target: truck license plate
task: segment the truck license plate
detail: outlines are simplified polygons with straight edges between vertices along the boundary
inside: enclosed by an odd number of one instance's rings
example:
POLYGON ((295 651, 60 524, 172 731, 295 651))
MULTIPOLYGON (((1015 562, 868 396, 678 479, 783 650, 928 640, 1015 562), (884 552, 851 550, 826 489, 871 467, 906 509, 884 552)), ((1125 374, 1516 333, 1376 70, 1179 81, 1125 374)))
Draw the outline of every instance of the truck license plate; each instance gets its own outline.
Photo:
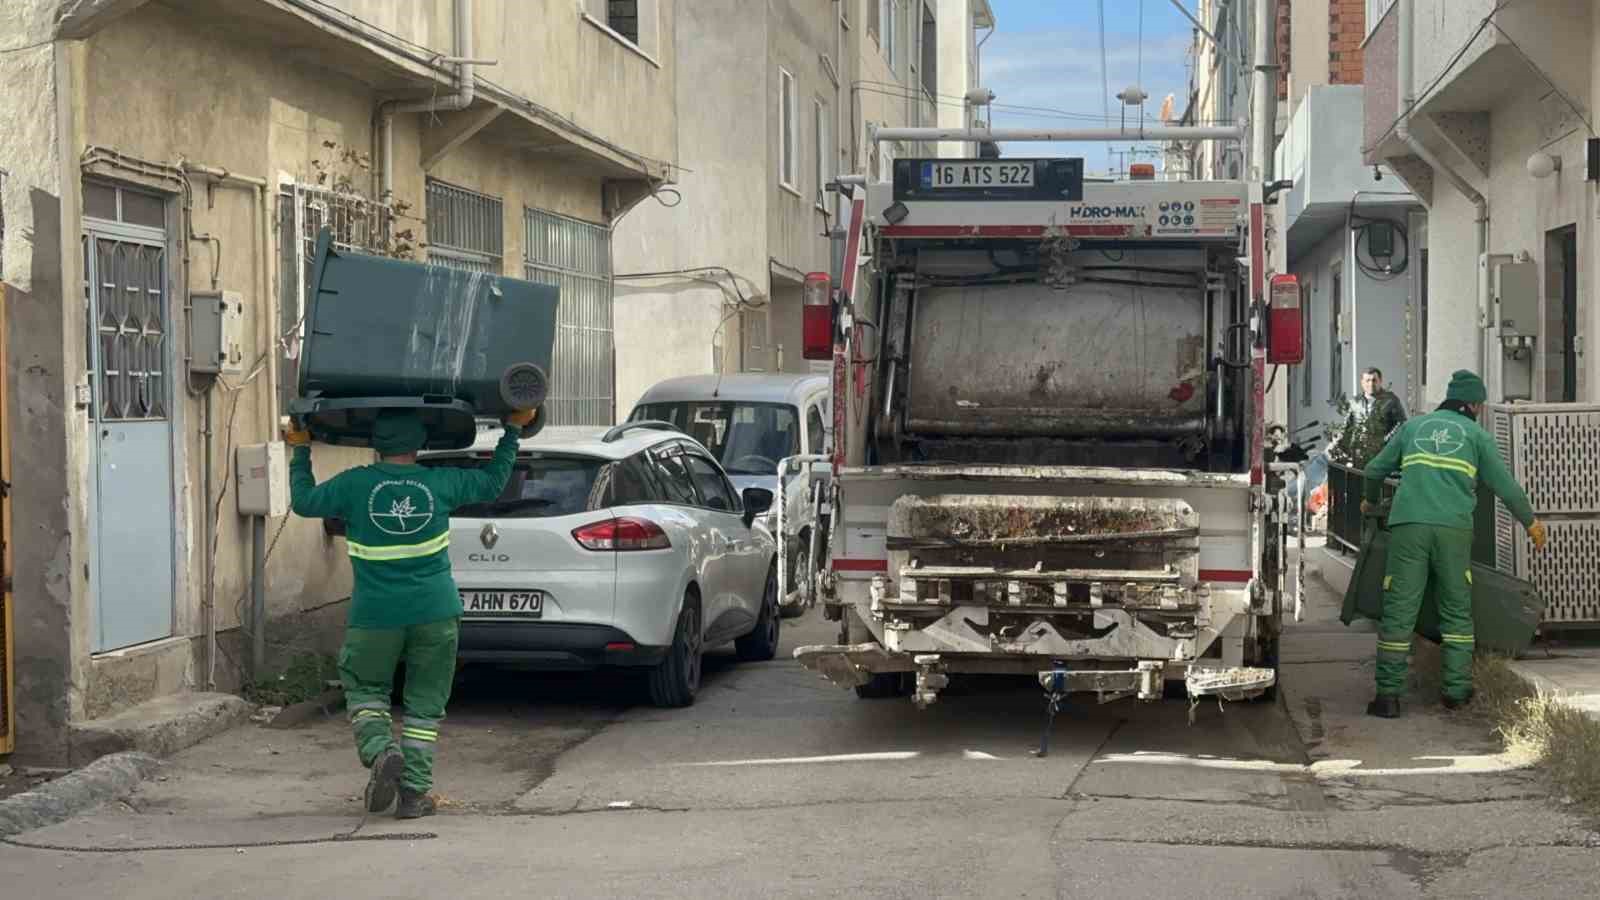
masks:
POLYGON ((464 590, 460 591, 465 617, 496 617, 539 618, 542 613, 544 594, 539 591, 475 591, 464 590))
POLYGON ((928 162, 923 165, 921 185, 924 189, 996 188, 1027 189, 1035 187, 1035 163, 1031 162, 1005 162, 928 162))

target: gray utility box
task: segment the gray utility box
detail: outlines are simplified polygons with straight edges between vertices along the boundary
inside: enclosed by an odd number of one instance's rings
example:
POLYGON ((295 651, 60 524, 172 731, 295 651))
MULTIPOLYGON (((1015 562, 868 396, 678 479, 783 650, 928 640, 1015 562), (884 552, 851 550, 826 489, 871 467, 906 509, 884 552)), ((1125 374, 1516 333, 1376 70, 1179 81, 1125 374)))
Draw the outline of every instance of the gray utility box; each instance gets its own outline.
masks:
MULTIPOLYGON (((546 398, 560 291, 554 286, 435 265, 336 251, 326 228, 318 238, 299 372, 299 397, 290 403, 289 413, 303 420, 317 441, 370 447, 370 426, 381 408, 418 409, 429 431, 428 449, 458 449, 470 446, 477 436, 477 418, 499 418, 516 409, 541 407, 546 398)), ((542 414, 529 433, 543 424, 542 414)))
POLYGON ((1544 551, 1534 551, 1523 528, 1497 499, 1494 504, 1494 564, 1498 570, 1533 584, 1547 601, 1544 624, 1591 627, 1600 622, 1600 405, 1515 403, 1489 406, 1484 424, 1493 436, 1516 481, 1527 491, 1536 515, 1548 526, 1549 542, 1544 551))
POLYGON ((190 351, 190 371, 203 374, 224 375, 242 374, 244 361, 241 341, 243 296, 235 291, 219 292, 193 292, 190 296, 191 309, 189 327, 190 351))

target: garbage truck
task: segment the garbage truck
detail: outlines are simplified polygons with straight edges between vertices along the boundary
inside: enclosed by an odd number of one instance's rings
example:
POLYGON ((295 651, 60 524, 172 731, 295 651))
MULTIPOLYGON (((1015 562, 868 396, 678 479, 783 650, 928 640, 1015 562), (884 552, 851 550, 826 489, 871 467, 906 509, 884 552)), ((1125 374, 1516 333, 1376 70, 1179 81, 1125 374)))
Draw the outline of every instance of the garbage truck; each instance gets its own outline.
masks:
POLYGON ((832 279, 804 298, 804 355, 831 362, 833 441, 826 477, 831 526, 815 593, 827 619, 838 622, 837 643, 796 648, 800 663, 864 698, 910 697, 919 708, 933 703, 953 675, 1004 674, 1035 677, 1053 702, 1083 692, 1100 699, 1189 697, 1243 700, 1273 693, 1283 618, 1297 614, 1302 577, 1285 544, 1292 507, 1280 486, 1291 465, 1272 462, 1264 446, 1265 391, 1271 369, 1301 360, 1300 292, 1291 277, 1267 277, 1268 186, 1239 181, 1085 180, 1082 159, 980 159, 895 159, 890 180, 842 179, 835 189, 850 192, 851 217, 832 279))

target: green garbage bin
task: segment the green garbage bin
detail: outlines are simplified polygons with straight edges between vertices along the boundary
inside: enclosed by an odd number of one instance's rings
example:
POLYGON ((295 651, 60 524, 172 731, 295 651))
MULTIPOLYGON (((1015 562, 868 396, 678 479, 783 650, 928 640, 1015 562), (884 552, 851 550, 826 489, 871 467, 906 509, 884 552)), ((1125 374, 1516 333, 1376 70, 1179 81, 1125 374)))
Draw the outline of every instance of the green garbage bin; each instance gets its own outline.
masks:
MULTIPOLYGON (((1476 647, 1518 657, 1532 644, 1547 603, 1534 586, 1482 563, 1474 563, 1472 593, 1476 647)), ((1382 517, 1372 519, 1356 563, 1356 568, 1345 596, 1341 619, 1348 626, 1359 617, 1381 622, 1383 606, 1383 585, 1390 532, 1385 523, 1388 511, 1386 505, 1381 511, 1382 517)), ((1437 600, 1431 581, 1420 609, 1414 632, 1435 643, 1440 641, 1437 600)))
POLYGON ((316 439, 328 443, 369 446, 370 426, 380 408, 417 408, 429 430, 428 449, 460 449, 475 440, 478 419, 499 418, 515 409, 541 407, 547 394, 559 298, 558 287, 489 274, 335 250, 330 230, 324 229, 318 239, 298 381, 299 394, 288 411, 303 420, 316 439))

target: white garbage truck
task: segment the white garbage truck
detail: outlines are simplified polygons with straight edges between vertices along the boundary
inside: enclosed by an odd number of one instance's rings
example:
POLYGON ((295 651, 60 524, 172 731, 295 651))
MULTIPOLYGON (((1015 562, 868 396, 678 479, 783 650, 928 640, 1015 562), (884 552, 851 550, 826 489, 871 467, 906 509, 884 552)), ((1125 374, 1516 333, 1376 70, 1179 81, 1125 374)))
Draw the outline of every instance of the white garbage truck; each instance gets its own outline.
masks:
POLYGON ((1070 693, 1149 700, 1175 695, 1245 700, 1274 690, 1282 620, 1298 613, 1300 574, 1285 552, 1287 505, 1263 441, 1266 380, 1274 365, 1297 362, 1304 336, 1294 280, 1266 277, 1267 189, 1240 181, 1084 180, 1082 159, 906 159, 893 163, 893 180, 845 184, 853 212, 833 281, 806 296, 806 357, 832 361, 833 435, 827 504, 832 523, 815 592, 826 617, 839 623, 837 644, 797 648, 798 661, 866 699, 909 695, 920 708, 933 702, 953 674, 1009 674, 1036 677, 1054 704, 1070 693))

